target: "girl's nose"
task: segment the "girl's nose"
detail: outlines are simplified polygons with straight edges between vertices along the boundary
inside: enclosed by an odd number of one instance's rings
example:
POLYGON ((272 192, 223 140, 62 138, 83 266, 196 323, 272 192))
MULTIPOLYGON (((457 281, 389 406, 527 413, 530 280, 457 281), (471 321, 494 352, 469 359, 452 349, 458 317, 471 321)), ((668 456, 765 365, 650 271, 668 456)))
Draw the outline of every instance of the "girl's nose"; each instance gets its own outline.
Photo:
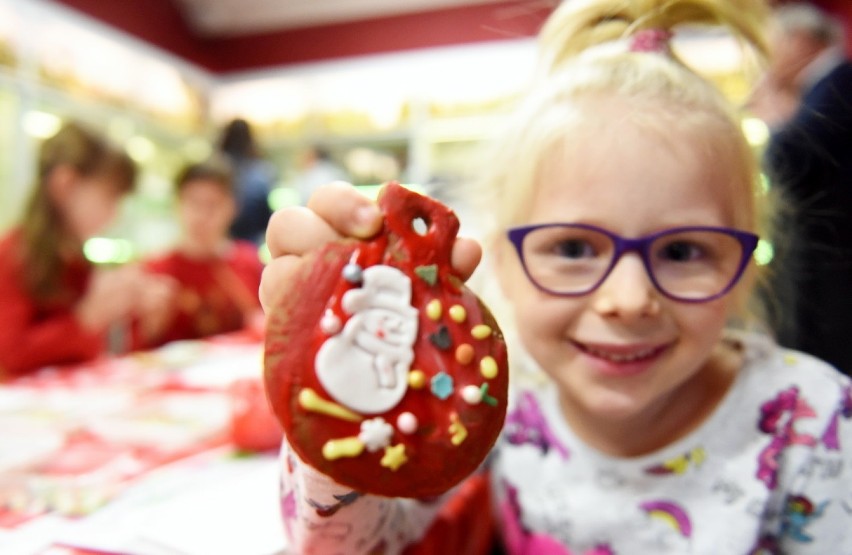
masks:
POLYGON ((659 294, 649 276, 640 256, 636 253, 627 253, 618 261, 604 281, 594 292, 593 306, 600 314, 608 316, 615 316, 626 319, 639 319, 658 314, 660 309, 659 294))

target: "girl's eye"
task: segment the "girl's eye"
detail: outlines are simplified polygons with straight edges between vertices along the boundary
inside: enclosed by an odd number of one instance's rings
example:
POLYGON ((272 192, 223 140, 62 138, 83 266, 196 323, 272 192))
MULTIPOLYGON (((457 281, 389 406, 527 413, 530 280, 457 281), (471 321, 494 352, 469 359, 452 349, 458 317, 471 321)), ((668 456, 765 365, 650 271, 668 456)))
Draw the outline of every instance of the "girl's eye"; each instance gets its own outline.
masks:
POLYGON ((570 258, 576 258, 591 257, 595 255, 595 251, 591 244, 585 241, 577 239, 570 240, 564 240, 556 244, 554 248, 554 252, 561 257, 570 258))
POLYGON ((662 259, 675 262, 681 262, 692 261, 700 257, 702 253, 702 249, 696 244, 684 241, 680 241, 667 244, 661 249, 659 254, 662 259))

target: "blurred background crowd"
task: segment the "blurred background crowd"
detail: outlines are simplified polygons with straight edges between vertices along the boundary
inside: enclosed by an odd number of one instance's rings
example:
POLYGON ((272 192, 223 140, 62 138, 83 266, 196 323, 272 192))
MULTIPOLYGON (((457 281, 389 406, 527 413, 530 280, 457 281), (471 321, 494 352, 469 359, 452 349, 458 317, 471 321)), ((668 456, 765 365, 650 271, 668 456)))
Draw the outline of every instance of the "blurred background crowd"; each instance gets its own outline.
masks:
MULTIPOLYGON (((558 0, 495 0, 362 3, 337 0, 282 2, 275 0, 148 0, 134 3, 99 0, 0 0, 0 234, 12 254, 2 258, 0 272, 24 271, 28 279, 0 294, 26 298, 17 304, 2 303, 3 320, 33 318, 72 306, 82 339, 56 357, 48 342, 68 343, 68 327, 38 336, 32 354, 0 358, 0 377, 52 362, 68 362, 90 355, 104 333, 112 349, 142 348, 247 326, 257 320, 256 286, 266 256, 263 233, 272 210, 304 202, 317 185, 342 178, 372 194, 381 183, 395 179, 447 201, 464 213, 463 188, 486 162, 482 150, 532 76, 536 32, 558 0), (90 194, 98 180, 111 182, 108 198, 99 201, 90 194), (80 270, 65 268, 76 242, 81 247, 80 270), (102 161, 108 152, 114 162, 103 169, 88 156, 102 161)), ((777 245, 767 236, 758 251, 758 262, 779 264, 775 288, 787 296, 767 309, 776 334, 788 345, 808 349, 851 372, 850 348, 832 334, 846 329, 851 310, 836 300, 849 284, 850 209, 849 174, 852 85, 847 70, 814 98, 822 80, 842 65, 852 49, 852 5, 846 0, 822 0, 801 4, 776 0, 774 8, 790 8, 771 30, 775 57, 767 64, 756 66, 729 36, 699 27, 673 39, 677 53, 742 106, 743 127, 758 156, 767 160, 767 188, 802 179, 809 185, 793 189, 790 222, 803 227, 798 244, 777 245), (838 102, 841 106, 830 116, 831 128, 818 130, 802 115, 809 102, 838 102), (796 150, 819 137, 831 170, 796 150), (811 302, 823 289, 835 308, 827 319, 824 306, 811 302), (812 213, 806 219, 794 212, 803 206, 812 213), (792 317, 800 309, 817 315, 792 317), (815 270, 828 258, 829 270, 815 270)), ((21 345, 21 335, 0 334, 0 351, 21 345)), ((809 107, 825 121, 828 106, 809 107)))

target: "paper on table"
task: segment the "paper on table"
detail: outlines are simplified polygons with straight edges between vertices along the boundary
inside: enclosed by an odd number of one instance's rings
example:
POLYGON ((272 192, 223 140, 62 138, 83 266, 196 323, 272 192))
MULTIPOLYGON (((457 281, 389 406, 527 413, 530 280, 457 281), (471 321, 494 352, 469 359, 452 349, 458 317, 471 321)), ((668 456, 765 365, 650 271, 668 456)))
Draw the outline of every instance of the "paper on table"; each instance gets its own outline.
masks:
POLYGON ((179 497, 161 507, 147 525, 144 535, 147 540, 189 555, 271 555, 283 552, 285 546, 280 508, 277 464, 270 464, 209 488, 200 489, 189 495, 179 497))
POLYGON ((80 522, 59 538, 59 544, 136 555, 168 554, 173 555, 272 555, 285 553, 286 545, 280 513, 277 458, 273 456, 238 459, 221 455, 211 460, 205 454, 192 461, 183 461, 160 471, 128 491, 128 495, 80 522))

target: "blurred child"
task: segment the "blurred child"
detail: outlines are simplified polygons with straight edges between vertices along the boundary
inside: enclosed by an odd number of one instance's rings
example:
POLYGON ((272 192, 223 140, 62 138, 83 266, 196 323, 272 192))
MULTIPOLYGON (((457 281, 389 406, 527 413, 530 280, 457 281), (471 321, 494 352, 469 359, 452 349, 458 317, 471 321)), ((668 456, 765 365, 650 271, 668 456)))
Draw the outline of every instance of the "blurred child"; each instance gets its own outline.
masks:
MULTIPOLYGON (((757 273, 751 258, 758 240, 760 192, 757 165, 734 112, 715 88, 675 59, 669 44, 673 32, 689 24, 720 23, 744 40, 759 46, 764 6, 754 1, 633 0, 573 0, 561 3, 541 32, 544 74, 523 102, 488 170, 485 210, 495 229, 486 243, 493 264, 477 276, 499 288, 503 300, 489 299, 505 332, 512 340, 514 396, 503 433, 487 466, 504 550, 513 554, 641 554, 852 553, 848 506, 852 506, 852 443, 850 381, 826 364, 805 354, 781 349, 766 336, 727 327, 747 317, 746 304, 757 273), (519 379, 528 369, 536 379, 519 379)), ((358 495, 303 464, 285 445, 282 464, 284 520, 295 551, 302 553, 395 553, 420 546, 439 504, 358 495)), ((312 211, 288 210, 273 217, 267 234, 273 258, 260 289, 265 307, 284 294, 299 256, 339 236, 369 237, 382 224, 374 205, 338 184, 318 191, 309 203, 312 211)), ((459 275, 468 276, 480 253, 469 241, 458 240, 452 254, 459 275)), ((439 541, 461 546, 469 528, 453 529, 443 521, 439 541)), ((473 514, 485 515, 482 506, 470 506, 473 514)))
POLYGON ((148 271, 173 278, 178 283, 179 289, 171 314, 158 329, 140 329, 140 346, 153 347, 169 341, 198 338, 243 329, 261 312, 257 292, 263 267, 258 257, 257 247, 251 242, 229 240, 228 230, 237 212, 230 166, 223 160, 215 159, 205 163, 190 165, 181 172, 177 179, 177 214, 182 230, 182 236, 174 250, 161 257, 147 261, 145 266, 148 271))
POLYGON ((107 329, 132 317, 151 318, 168 302, 169 285, 144 274, 136 266, 97 271, 83 255, 83 243, 106 227, 113 218, 122 197, 133 189, 136 169, 128 156, 77 124, 68 124, 42 145, 39 155, 37 181, 23 217, 18 226, 0 240, 0 305, 3 315, 0 331, 0 379, 21 375, 45 365, 81 362, 95 357, 105 351, 107 329))

